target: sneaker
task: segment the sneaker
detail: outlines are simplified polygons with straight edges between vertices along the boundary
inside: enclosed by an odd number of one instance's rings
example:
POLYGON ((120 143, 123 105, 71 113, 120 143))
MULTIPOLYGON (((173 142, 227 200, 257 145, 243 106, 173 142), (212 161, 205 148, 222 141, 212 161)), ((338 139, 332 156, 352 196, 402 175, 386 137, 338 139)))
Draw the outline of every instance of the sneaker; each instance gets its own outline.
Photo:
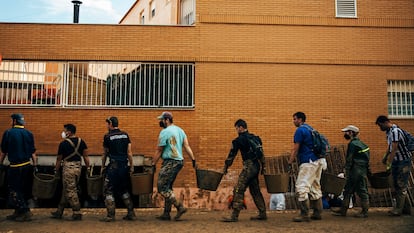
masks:
POLYGON ((72 217, 73 222, 74 221, 78 221, 82 220, 82 214, 73 214, 72 217))
POLYGON ((14 219, 14 221, 21 222, 31 221, 32 214, 31 212, 27 212, 25 213, 24 213, 18 216, 14 219))
POLYGON ((162 214, 164 215, 157 216, 156 219, 164 221, 168 221, 172 219, 171 218, 169 214, 162 214))
POLYGON ((230 217, 231 218, 226 217, 222 217, 224 218, 220 221, 225 222, 238 222, 238 218, 230 217))
POLYGON ((175 215, 174 220, 179 220, 182 215, 187 212, 187 209, 183 207, 180 207, 177 212, 176 217, 175 215))
POLYGON ((249 219, 251 220, 267 220, 267 216, 265 215, 257 215, 259 216, 254 216, 249 219))
POLYGON ((53 212, 51 212, 51 218, 56 219, 62 219, 62 213, 61 213, 57 211, 53 212))
POLYGON ((103 218, 99 220, 102 222, 114 222, 115 221, 115 217, 110 216, 106 216, 103 218))

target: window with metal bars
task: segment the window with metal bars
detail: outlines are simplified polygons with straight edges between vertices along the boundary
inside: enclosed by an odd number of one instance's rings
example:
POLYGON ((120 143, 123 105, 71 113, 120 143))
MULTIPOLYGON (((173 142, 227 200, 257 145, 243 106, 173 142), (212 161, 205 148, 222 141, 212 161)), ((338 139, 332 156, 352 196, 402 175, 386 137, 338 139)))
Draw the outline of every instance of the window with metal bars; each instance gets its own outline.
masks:
POLYGON ((388 80, 387 84, 388 100, 388 116, 395 118, 414 118, 414 80, 388 80))
POLYGON ((154 108, 166 107, 189 108, 194 107, 194 63, 114 63, 92 62, 59 62, 3 61, 0 66, 0 107, 11 106, 45 107, 49 106, 58 107, 81 107, 154 108))
POLYGON ((357 16, 357 0, 335 0, 336 12, 336 17, 341 18, 356 18, 357 16))

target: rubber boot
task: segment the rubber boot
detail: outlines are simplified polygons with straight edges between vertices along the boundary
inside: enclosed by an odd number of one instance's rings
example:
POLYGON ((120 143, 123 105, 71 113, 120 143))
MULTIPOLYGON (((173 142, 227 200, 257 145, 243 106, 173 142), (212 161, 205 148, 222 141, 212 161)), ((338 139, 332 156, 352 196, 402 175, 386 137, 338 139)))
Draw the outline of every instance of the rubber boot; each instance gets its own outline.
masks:
POLYGON ((304 201, 299 202, 300 208, 300 215, 294 218, 293 219, 294 222, 308 222, 310 221, 309 214, 309 205, 310 207, 309 199, 307 199, 304 201))
POLYGON ((267 218, 266 211, 259 211, 259 214, 256 216, 251 217, 250 220, 267 220, 267 218))
POLYGON ((233 209, 232 216, 231 214, 230 218, 224 217, 222 221, 225 222, 236 222, 238 221, 238 217, 240 212, 241 211, 237 209, 233 209))
POLYGON ((172 202, 177 209, 177 213, 175 217, 174 216, 174 220, 179 220, 182 215, 187 212, 187 210, 183 205, 183 204, 179 202, 176 200, 172 202))
POLYGON ((408 195, 406 195, 406 196, 403 209, 402 212, 402 214, 407 215, 411 215, 412 209, 408 195))
POLYGON ((362 208, 361 212, 355 215, 354 216, 354 217, 361 218, 366 218, 368 217, 369 201, 362 201, 361 204, 361 208, 362 208))
POLYGON ((170 200, 169 199, 165 199, 164 211, 162 215, 155 217, 159 220, 168 221, 171 219, 170 214, 172 206, 172 204, 170 200))
POLYGON ((311 217, 312 220, 320 220, 322 219, 321 215, 323 207, 322 200, 321 198, 317 200, 312 200, 311 199, 310 204, 313 210, 311 217))
POLYGON ((62 219, 63 214, 64 210, 64 205, 60 204, 59 203, 57 210, 55 212, 51 212, 51 218, 58 219, 62 219))
POLYGON ((123 200, 124 203, 127 208, 127 215, 122 218, 125 220, 136 220, 136 215, 135 215, 133 203, 131 198, 128 193, 128 195, 125 195, 125 198, 123 200))
POLYGON ((339 211, 333 211, 333 215, 336 216, 341 216, 345 217, 349 208, 350 200, 351 199, 351 195, 345 194, 344 197, 341 207, 339 211))
POLYGON ((33 214, 29 211, 31 210, 29 210, 23 213, 18 215, 14 220, 14 221, 21 222, 25 222, 33 220, 31 218, 33 214))
POLYGON ((394 209, 392 210, 387 213, 391 216, 401 216, 403 208, 404 208, 406 197, 407 196, 403 194, 399 194, 396 198, 396 205, 394 209))
POLYGON ((13 213, 10 215, 6 216, 6 219, 9 220, 13 220, 13 222, 16 218, 17 217, 19 216, 18 211, 16 208, 13 213))
POLYGON ((113 199, 111 198, 107 198, 105 199, 105 203, 107 210, 107 216, 102 219, 101 220, 101 221, 106 222, 111 222, 115 221, 115 203, 113 199))

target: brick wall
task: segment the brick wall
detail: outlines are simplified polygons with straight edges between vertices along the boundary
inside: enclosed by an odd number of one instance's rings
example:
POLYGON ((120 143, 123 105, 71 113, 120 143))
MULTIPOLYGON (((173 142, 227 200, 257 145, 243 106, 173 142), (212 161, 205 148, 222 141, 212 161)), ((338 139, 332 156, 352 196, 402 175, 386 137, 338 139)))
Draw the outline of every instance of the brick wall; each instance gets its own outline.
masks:
MULTIPOLYGON (((384 133, 373 123, 378 115, 387 113, 386 80, 391 79, 414 80, 414 7, 411 0, 389 1, 358 1, 358 19, 335 19, 334 0, 314 1, 305 4, 301 1, 239 1, 236 6, 229 1, 210 1, 197 1, 197 24, 191 27, 167 26, 43 24, 28 24, 0 23, 0 52, 5 60, 14 59, 37 60, 84 60, 196 62, 195 110, 171 110, 175 116, 175 123, 185 129, 201 168, 220 169, 229 150, 231 140, 237 136, 232 124, 239 118, 247 120, 250 131, 262 136, 266 155, 271 156, 290 151, 293 133, 292 114, 297 111, 303 111, 307 114, 309 123, 327 136, 332 144, 345 144, 340 129, 348 124, 354 124, 361 128, 361 139, 369 145, 372 151, 372 166, 374 170, 381 170, 380 158, 385 148, 384 133)), ((70 122, 78 126, 78 135, 85 139, 92 153, 102 153, 102 137, 106 130, 105 118, 114 114, 120 118, 120 128, 126 130, 131 136, 134 153, 152 155, 156 148, 157 136, 160 129, 155 118, 165 109, 120 109, 1 108, 0 113, 0 131, 10 127, 10 114, 17 111, 25 114, 28 128, 34 132, 39 153, 55 154, 63 124, 70 122)), ((177 186, 195 185, 195 175, 188 161, 177 179, 177 186)), ((395 120, 399 124, 414 133, 414 122, 410 120, 395 120)), ((235 176, 240 168, 240 157, 232 168, 235 176)), ((226 187, 234 183, 233 178, 225 177, 223 182, 226 187)))

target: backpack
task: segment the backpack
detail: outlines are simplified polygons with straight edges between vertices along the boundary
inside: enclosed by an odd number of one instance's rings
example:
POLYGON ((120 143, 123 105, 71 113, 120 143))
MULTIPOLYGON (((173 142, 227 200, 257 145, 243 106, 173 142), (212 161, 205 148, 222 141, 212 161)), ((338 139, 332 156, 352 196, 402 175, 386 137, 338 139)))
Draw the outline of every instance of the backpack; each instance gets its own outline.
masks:
POLYGON ((401 129, 406 139, 405 142, 406 140, 406 145, 407 149, 411 152, 414 151, 414 136, 407 131, 402 129, 401 129))
POLYGON ((311 148, 315 155, 319 157, 323 157, 327 155, 328 152, 329 154, 330 149, 330 145, 328 139, 322 134, 321 134, 316 130, 311 128, 310 126, 304 125, 311 133, 313 142, 312 148, 311 148))
POLYGON ((250 146, 249 153, 251 155, 252 159, 261 159, 265 156, 264 155, 263 149, 261 141, 259 137, 253 134, 248 134, 247 138, 249 142, 250 146))

